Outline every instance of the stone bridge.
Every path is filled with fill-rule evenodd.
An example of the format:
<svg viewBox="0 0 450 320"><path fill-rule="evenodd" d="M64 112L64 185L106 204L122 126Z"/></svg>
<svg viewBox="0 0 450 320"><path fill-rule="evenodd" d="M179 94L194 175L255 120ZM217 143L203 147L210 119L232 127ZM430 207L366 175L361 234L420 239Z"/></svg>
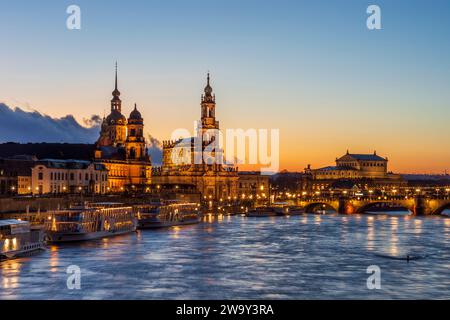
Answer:
<svg viewBox="0 0 450 320"><path fill-rule="evenodd" d="M305 212L312 213L318 210L333 210L339 213L343 214L364 213L374 209L381 209L398 208L400 207L409 210L415 215L439 215L446 209L450 209L450 197L432 197L417 196L413 197L392 197L382 198L372 197L350 198L340 197L342 198L333 198L329 199L325 198L320 198L304 200L300 199L297 200L297 205L304 208Z"/></svg>

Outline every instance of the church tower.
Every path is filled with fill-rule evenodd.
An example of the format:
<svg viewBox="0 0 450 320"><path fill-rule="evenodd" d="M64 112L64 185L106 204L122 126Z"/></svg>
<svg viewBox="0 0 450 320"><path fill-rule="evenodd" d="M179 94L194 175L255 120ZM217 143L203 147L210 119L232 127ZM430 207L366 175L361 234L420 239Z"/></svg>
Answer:
<svg viewBox="0 0 450 320"><path fill-rule="evenodd" d="M127 132L127 123L126 119L121 112L122 102L120 98L120 92L118 89L117 62L116 64L115 73L115 88L112 93L113 97L111 101L111 112L106 119L103 120L102 127L99 139L97 143L98 146L107 146L118 147L123 146L126 140Z"/></svg>
<svg viewBox="0 0 450 320"><path fill-rule="evenodd" d="M118 78L117 63L116 61L115 72L115 88L113 92L112 91L113 98L111 101L111 112L116 111L119 113L121 113L121 105L120 92L118 89Z"/></svg>
<svg viewBox="0 0 450 320"><path fill-rule="evenodd" d="M136 103L134 109L130 114L128 121L127 128L128 134L126 142L126 147L127 159L134 160L144 160L148 158L143 131L144 129L143 119L140 112L137 109Z"/></svg>
<svg viewBox="0 0 450 320"><path fill-rule="evenodd" d="M213 90L210 84L210 75L208 72L207 77L207 84L201 97L201 127L198 133L203 135L207 130L215 129L219 130L219 123L215 117L215 109L216 105L215 100L215 96L216 95L212 94Z"/></svg>

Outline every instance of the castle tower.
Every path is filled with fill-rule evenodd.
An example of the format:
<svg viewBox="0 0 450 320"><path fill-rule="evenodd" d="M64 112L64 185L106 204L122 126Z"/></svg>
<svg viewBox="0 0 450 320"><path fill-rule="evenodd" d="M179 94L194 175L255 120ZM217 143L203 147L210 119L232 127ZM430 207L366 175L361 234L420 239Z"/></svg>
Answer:
<svg viewBox="0 0 450 320"><path fill-rule="evenodd" d="M117 67L117 63L116 61L115 72L115 88L113 92L112 91L113 98L111 101L111 111L118 111L120 114L121 112L121 105L120 92L118 89L118 84Z"/></svg>
<svg viewBox="0 0 450 320"><path fill-rule="evenodd" d="M134 109L130 114L128 121L127 128L128 133L126 143L127 158L133 160L142 160L147 158L147 155L144 136L143 131L144 128L143 119L140 112L137 109L136 103Z"/></svg>
<svg viewBox="0 0 450 320"><path fill-rule="evenodd" d="M210 75L208 72L207 77L207 84L201 97L201 127L198 133L203 135L205 131L213 129L219 129L219 123L215 117L215 109L216 105L215 100L215 96L216 95L212 94L213 90L210 84Z"/></svg>
<svg viewBox="0 0 450 320"><path fill-rule="evenodd" d="M111 112L108 116L103 122L100 137L97 143L98 146L111 146L116 147L123 146L126 140L127 132L127 123L126 118L122 115L121 110L122 102L120 98L120 92L118 89L118 79L117 64L116 62L115 75L115 88L112 93L113 97L111 101Z"/></svg>

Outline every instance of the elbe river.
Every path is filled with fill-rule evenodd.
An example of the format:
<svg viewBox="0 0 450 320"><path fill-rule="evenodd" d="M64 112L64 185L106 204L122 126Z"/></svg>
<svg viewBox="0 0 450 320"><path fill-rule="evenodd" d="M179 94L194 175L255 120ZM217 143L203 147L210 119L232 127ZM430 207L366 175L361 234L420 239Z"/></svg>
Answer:
<svg viewBox="0 0 450 320"><path fill-rule="evenodd" d="M158 230L148 230L100 240L66 245L50 245L46 251L24 258L0 262L0 299L435 299L450 298L450 218L440 217L345 215L306 215L287 217L252 218L241 216L206 216L202 224ZM376 265L380 268L380 289L369 290L367 284L367 267ZM80 267L80 289L69 290L67 284L67 268L74 265Z"/></svg>

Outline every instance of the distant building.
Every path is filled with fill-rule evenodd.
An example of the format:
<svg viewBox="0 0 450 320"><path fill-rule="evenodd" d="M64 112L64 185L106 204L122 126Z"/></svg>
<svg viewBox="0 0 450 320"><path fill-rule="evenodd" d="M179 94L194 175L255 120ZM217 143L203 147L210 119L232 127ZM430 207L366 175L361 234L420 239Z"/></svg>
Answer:
<svg viewBox="0 0 450 320"><path fill-rule="evenodd" d="M201 121L197 136L176 141L163 141L163 162L162 167L153 169L152 178L152 184L166 188L172 187L175 192L177 188L181 191L184 190L196 190L201 193L204 198L212 200L216 200L234 198L238 196L238 177L237 170L231 166L226 166L220 163L209 163L204 159L203 154L206 147L214 142L214 137L207 139L208 130L219 130L219 123L216 119L215 114L216 103L212 88L210 84L210 78L208 73L207 84L201 99ZM212 157L220 158L222 155L220 150L215 150L210 153ZM200 159L199 163L194 159Z"/></svg>
<svg viewBox="0 0 450 320"><path fill-rule="evenodd" d="M121 192L130 189L143 190L148 187L151 181L151 162L146 145L144 134L144 126L143 119L136 105L127 120L122 114L122 103L117 81L117 67L116 65L115 86L111 103L111 113L103 120L101 128L100 136L96 144L95 156L95 160L105 165L109 172L108 191L113 192Z"/></svg>
<svg viewBox="0 0 450 320"><path fill-rule="evenodd" d="M373 187L389 185L398 186L407 184L400 175L394 174L388 171L388 159L381 157L374 152L373 154L352 154L347 151L345 155L336 159L336 165L312 170L309 166L304 172L310 176L312 190L317 190L333 188L342 189L342 181L356 182L361 187Z"/></svg>
<svg viewBox="0 0 450 320"><path fill-rule="evenodd" d="M75 160L44 159L35 162L34 166L31 170L32 194L51 194L74 193L82 193L103 194L107 193L108 181L108 172L105 166L100 163L94 163L89 161Z"/></svg>
<svg viewBox="0 0 450 320"><path fill-rule="evenodd" d="M31 169L34 164L35 158L32 157L20 156L13 157L0 159L0 195L13 195L18 194L22 195L31 193Z"/></svg>
<svg viewBox="0 0 450 320"><path fill-rule="evenodd" d="M270 189L270 177L266 175L261 175L260 172L243 172L238 172L239 181L238 179L238 194L240 199L248 199L265 201L266 200L268 201L271 194Z"/></svg>

